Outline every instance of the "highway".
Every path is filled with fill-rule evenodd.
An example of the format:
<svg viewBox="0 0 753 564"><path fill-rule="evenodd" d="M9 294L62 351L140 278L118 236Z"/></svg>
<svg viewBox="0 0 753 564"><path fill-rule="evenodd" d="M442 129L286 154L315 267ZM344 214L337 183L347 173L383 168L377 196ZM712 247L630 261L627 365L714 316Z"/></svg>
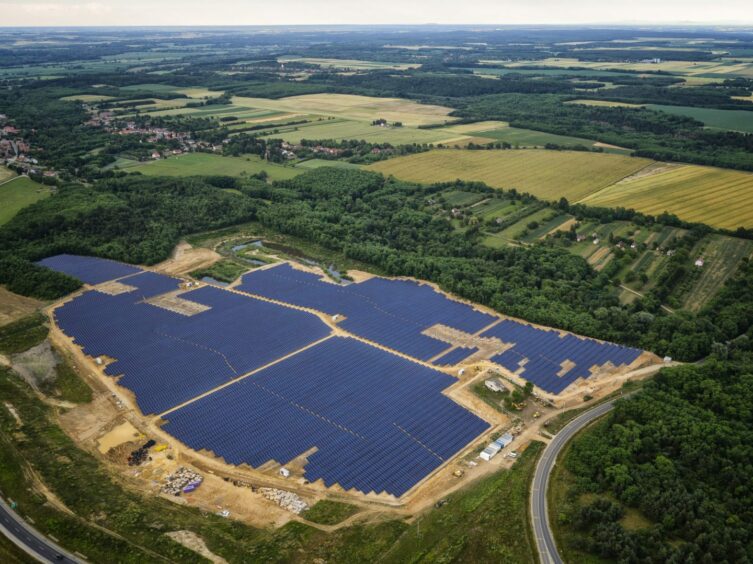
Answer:
<svg viewBox="0 0 753 564"><path fill-rule="evenodd" d="M553 534L550 525L547 507L547 496L550 474L562 449L572 437L590 423L610 411L613 407L614 399L600 404L575 418L557 433L547 446L537 464L531 488L530 503L530 511L536 542L541 564L562 564L563 560L559 556Z"/></svg>
<svg viewBox="0 0 753 564"><path fill-rule="evenodd" d="M56 563L60 562L75 563L82 563L83 561L70 554L53 542L39 533L21 518L4 500L0 497L0 532L30 556L43 563Z"/></svg>

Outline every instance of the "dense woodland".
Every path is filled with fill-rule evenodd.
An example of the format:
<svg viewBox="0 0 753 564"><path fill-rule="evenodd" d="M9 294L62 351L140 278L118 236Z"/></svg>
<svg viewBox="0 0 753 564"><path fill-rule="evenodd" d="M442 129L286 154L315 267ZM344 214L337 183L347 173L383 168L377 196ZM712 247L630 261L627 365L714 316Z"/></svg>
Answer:
<svg viewBox="0 0 753 564"><path fill-rule="evenodd" d="M356 170L322 168L271 186L258 179L245 180L216 178L158 179L135 176L101 181L90 187L75 184L63 185L55 195L25 209L0 230L0 258L3 262L2 283L19 293L47 298L63 295L71 290L71 279L36 267L29 262L60 252L97 255L135 263L153 264L167 257L182 235L254 220L280 233L297 236L361 261L386 274L411 276L436 282L449 291L514 316L584 334L638 346L688 361L700 358L751 330L753 323L753 263L745 263L740 272L698 315L682 311L670 316L660 310L661 296L654 296L629 306L620 306L607 273L596 273L582 258L546 245L492 249L479 245L479 229L456 234L448 220L435 217L423 208L427 199L448 185L423 187ZM468 190L489 190L486 186L460 183L456 187ZM241 194L222 190L235 187ZM664 284L672 284L671 273Z"/></svg>
<svg viewBox="0 0 753 564"><path fill-rule="evenodd" d="M612 560L624 562L742 562L753 561L753 485L750 478L753 453L750 436L753 431L753 379L751 341L747 340L730 360L664 370L632 398L620 401L607 419L575 440L565 461L566 467L575 477L575 485L570 493L571 505L559 516L563 523L577 533L574 543L578 549ZM643 526L626 528L621 520L628 510L637 512L648 521ZM578 502L581 494L597 494L588 502Z"/></svg>

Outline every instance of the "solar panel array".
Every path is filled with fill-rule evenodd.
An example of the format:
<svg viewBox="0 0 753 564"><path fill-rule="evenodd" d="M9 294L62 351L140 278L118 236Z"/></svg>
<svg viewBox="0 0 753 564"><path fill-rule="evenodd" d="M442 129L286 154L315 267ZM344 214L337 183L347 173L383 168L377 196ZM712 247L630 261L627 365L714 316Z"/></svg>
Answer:
<svg viewBox="0 0 753 564"><path fill-rule="evenodd" d="M456 379L350 338L333 337L321 343L168 414L168 422L163 428L193 449L209 449L232 464L247 463L255 468L271 460L284 464L315 447L317 451L308 457L304 476L311 481L322 479L327 487L337 483L347 490L353 488L363 492L387 492L399 497L490 426L440 393Z"/></svg>
<svg viewBox="0 0 753 564"><path fill-rule="evenodd" d="M527 360L520 375L545 391L558 394L578 378L588 378L592 367L610 362L616 366L633 362L643 352L637 349L575 336L570 334L563 336L557 331L542 329L511 320L504 320L495 326L483 333L483 337L496 337L506 343L515 343L512 348L491 358L492 361L514 372L520 368L522 361ZM571 361L576 365L561 375L563 361Z"/></svg>
<svg viewBox="0 0 753 564"><path fill-rule="evenodd" d="M433 362L440 366L450 366L458 364L478 351L479 349L475 347L456 347L445 354Z"/></svg>
<svg viewBox="0 0 753 564"><path fill-rule="evenodd" d="M328 313L345 315L345 319L339 324L347 331L418 359L426 361L447 349L447 343L422 334L423 331L436 324L442 324L469 333L475 333L493 322L497 318L476 310L472 307L449 299L429 286L410 281L373 278L360 283L343 286L322 281L317 275L295 269L286 263L273 268L254 271L244 275L240 290Z"/></svg>
<svg viewBox="0 0 753 564"><path fill-rule="evenodd" d="M160 413L251 370L258 368L329 334L329 328L314 315L273 304L213 287L205 287L181 294L181 298L210 306L210 310L188 317L142 302L147 298L177 289L179 280L151 272L142 272L127 279L128 285L137 287L134 291L113 296L95 292L85 293L56 310L57 323L65 333L75 338L86 354L96 357L104 355L118 359L106 367L106 373L113 376L124 374L118 383L134 392L139 407L144 414Z"/></svg>
<svg viewBox="0 0 753 564"><path fill-rule="evenodd" d="M115 261L92 257L65 254L61 254L43 259L37 262L38 265L47 267L53 270L67 274L84 282L92 285L115 279L142 271L134 266Z"/></svg>

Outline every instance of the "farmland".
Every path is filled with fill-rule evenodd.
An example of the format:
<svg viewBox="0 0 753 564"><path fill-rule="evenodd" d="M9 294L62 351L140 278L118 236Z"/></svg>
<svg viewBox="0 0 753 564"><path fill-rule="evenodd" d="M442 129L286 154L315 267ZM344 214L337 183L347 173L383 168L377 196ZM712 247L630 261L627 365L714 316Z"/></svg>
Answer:
<svg viewBox="0 0 753 564"><path fill-rule="evenodd" d="M291 143L298 143L303 139L315 140L326 139L344 139L363 140L374 143L389 143L396 145L414 143L441 143L462 142L469 139L467 136L448 133L440 129L419 129L411 127L379 127L365 121L333 119L324 121L314 121L307 124L278 128L275 133L268 133L269 138L281 138Z"/></svg>
<svg viewBox="0 0 753 564"><path fill-rule="evenodd" d="M692 78L721 80L738 76L748 78L753 77L753 63L745 61L724 60L720 61L663 61L659 63L641 62L599 62L585 61L573 58L552 58L535 61L521 61L508 64L509 69L521 66L539 66L568 68L572 67L594 70L606 70L615 69L639 72L649 72L662 71Z"/></svg>
<svg viewBox="0 0 753 564"><path fill-rule="evenodd" d="M507 189L515 188L520 191L530 193L542 199L555 200L564 197L572 201L576 201L607 187L651 164L649 160L616 155L581 152L529 150L488 151L442 150L401 157L377 163L368 168L406 180L424 183L451 181L459 178L465 180L482 181L493 187Z"/></svg>
<svg viewBox="0 0 753 564"><path fill-rule="evenodd" d="M49 196L51 192L50 188L33 181L27 177L18 177L0 185L0 225L7 223L21 209L33 203Z"/></svg>
<svg viewBox="0 0 753 564"><path fill-rule="evenodd" d="M264 161L257 156L252 155L241 157L227 157L219 155L203 153L193 153L168 158L144 162L122 160L119 167L129 172L137 172L150 176L184 176L207 175L226 175L231 176L252 175L265 171L272 180L280 180L294 177L301 172L292 167L288 167Z"/></svg>
<svg viewBox="0 0 753 564"><path fill-rule="evenodd" d="M390 122L400 121L407 126L414 126L447 122L451 108L434 105L422 104L408 100L396 98L380 98L356 95L334 94L313 94L276 99L234 97L232 100L234 107L264 109L273 111L314 114L337 117L359 121L369 121L382 118Z"/></svg>
<svg viewBox="0 0 753 564"><path fill-rule="evenodd" d="M656 214L668 211L687 221L707 223L712 226L731 229L753 226L753 173L690 165L661 167L649 174L639 175L611 185L600 191L582 197L582 203L599 206L621 206L630 207L645 213Z"/></svg>
<svg viewBox="0 0 753 564"><path fill-rule="evenodd" d="M719 109L647 104L646 108L667 113L689 117L699 121L709 128L737 131L749 133L753 133L753 111L747 110L723 110Z"/></svg>
<svg viewBox="0 0 753 564"><path fill-rule="evenodd" d="M307 57L281 57L277 60L281 63L296 62L306 63L327 68L333 68L347 70L363 70L384 69L403 70L420 67L420 64L414 63L399 63L380 61L372 61L348 59L323 58Z"/></svg>
<svg viewBox="0 0 753 564"><path fill-rule="evenodd" d="M520 128L512 127L507 122L487 121L447 127L437 131L443 131L466 135L473 135L480 140L487 139L491 142L506 142L514 146L531 148L542 147L548 144L553 144L564 146L581 145L587 147L594 147L597 143L592 140L569 136L560 135Z"/></svg>
<svg viewBox="0 0 753 564"><path fill-rule="evenodd" d="M741 260L750 257L753 252L753 241L718 235L714 235L703 240L694 251L693 257L698 257L704 260L700 276L684 298L684 306L691 311L697 311L712 297L716 290L720 286L736 272Z"/></svg>

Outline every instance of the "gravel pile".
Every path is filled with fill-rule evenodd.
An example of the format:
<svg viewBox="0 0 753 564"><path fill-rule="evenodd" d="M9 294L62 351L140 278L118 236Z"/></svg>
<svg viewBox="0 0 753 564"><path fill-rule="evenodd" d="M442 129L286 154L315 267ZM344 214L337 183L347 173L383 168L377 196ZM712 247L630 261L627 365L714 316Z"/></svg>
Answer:
<svg viewBox="0 0 753 564"><path fill-rule="evenodd" d="M309 508L308 504L296 494L288 491L272 488L262 487L257 490L262 496L276 503L282 508L296 514L299 514Z"/></svg>

